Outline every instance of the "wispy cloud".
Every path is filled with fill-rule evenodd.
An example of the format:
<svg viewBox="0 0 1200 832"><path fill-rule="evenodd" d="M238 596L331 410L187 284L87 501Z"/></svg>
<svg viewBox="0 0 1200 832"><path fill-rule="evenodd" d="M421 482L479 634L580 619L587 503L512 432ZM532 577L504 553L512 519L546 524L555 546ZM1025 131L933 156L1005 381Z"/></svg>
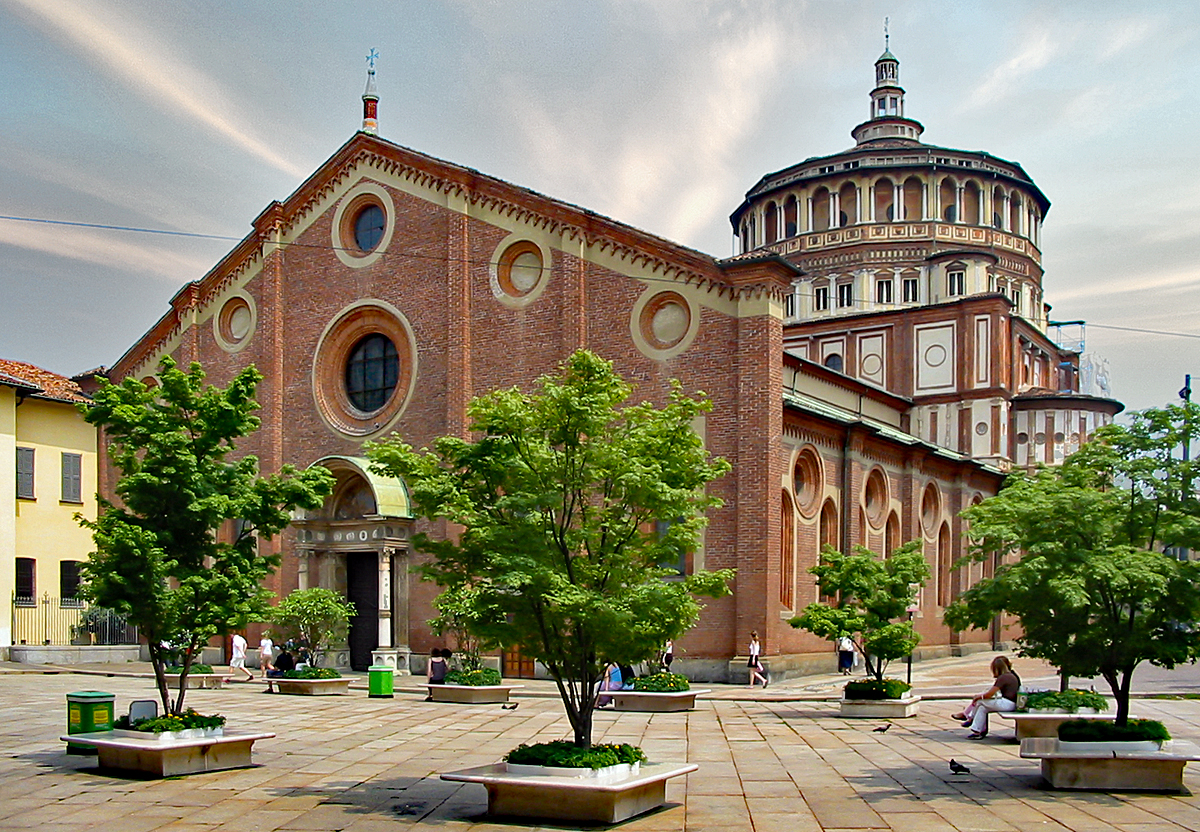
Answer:
<svg viewBox="0 0 1200 832"><path fill-rule="evenodd" d="M8 0L12 4L20 6L33 18L153 102L172 107L241 149L280 171L300 179L309 172L279 154L245 127L235 122L210 78L175 58L169 44L158 42L150 33L138 30L132 22L125 21L118 27L105 23L95 15L93 6L68 0Z"/></svg>
<svg viewBox="0 0 1200 832"><path fill-rule="evenodd" d="M0 220L0 246L6 245L82 262L108 267L117 265L123 270L144 273L176 285L203 275L211 266L212 260L198 256L191 257L161 246L143 245L116 238L113 232L96 229L86 229Z"/></svg>

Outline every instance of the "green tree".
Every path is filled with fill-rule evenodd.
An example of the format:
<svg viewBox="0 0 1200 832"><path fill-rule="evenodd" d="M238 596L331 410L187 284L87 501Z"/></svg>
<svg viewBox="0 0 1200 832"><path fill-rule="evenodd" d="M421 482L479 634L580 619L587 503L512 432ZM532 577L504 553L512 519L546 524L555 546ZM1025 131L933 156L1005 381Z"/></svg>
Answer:
<svg viewBox="0 0 1200 832"><path fill-rule="evenodd" d="M867 672L881 682L888 662L909 655L921 640L910 622L897 620L904 616L930 574L918 541L912 541L896 549L889 558L881 559L869 549L858 547L848 556L826 545L817 566L809 570L817 576L821 594L829 598L828 602L813 602L789 622L792 626L831 640L848 636L865 659Z"/></svg>
<svg viewBox="0 0 1200 832"><path fill-rule="evenodd" d="M298 472L287 465L275 476L259 477L256 457L229 458L237 441L259 428L254 391L262 376L251 366L240 372L225 389L209 386L198 363L184 373L169 356L160 363L160 387L151 388L131 377L119 385L103 384L91 405L80 406L86 420L104 430L114 465L121 475L115 487L118 504L101 499L98 519L79 521L92 531L96 550L83 567L85 597L124 616L146 637L164 712L182 713L188 672L203 646L214 636L225 635L264 615L270 595L260 584L278 563L278 556L259 553L259 541L270 539L288 525L292 508L316 508L332 489L331 476L321 468ZM177 699L171 703L164 665L174 650L183 656ZM219 531L232 526L232 542L222 542Z"/></svg>
<svg viewBox="0 0 1200 832"><path fill-rule="evenodd" d="M462 526L457 540L436 540L420 534L413 543L433 556L424 575L459 595L473 610L467 626L486 642L515 647L542 663L558 686L578 747L590 746L597 687L607 661L638 662L651 658L666 640L677 638L697 620L701 608L693 595L725 595L732 571L698 572L684 577L674 568L680 552L694 549L708 509L721 503L703 492L707 483L729 470L726 461L710 458L692 424L710 405L685 396L676 382L668 402L661 410L648 403L626 404L632 390L607 361L583 350L568 358L558 374L540 378L533 394L510 388L476 398L468 408L474 440L443 436L430 452L417 452L397 439L368 448L377 471L403 478L423 516Z"/></svg>
<svg viewBox="0 0 1200 832"><path fill-rule="evenodd" d="M1117 723L1126 724L1133 673L1144 660L1167 669L1200 656L1200 643L1193 630L1200 617L1200 564L1180 561L1159 551L1163 544L1195 548L1200 542L1191 474L1192 466L1172 455L1197 422L1194 405L1135 413L1130 426L1110 425L1098 431L1095 439L1057 468L1011 475L999 494L965 511L972 539L971 558L996 563L994 575L979 582L946 611L945 621L956 629L989 627L996 615L1009 614L1018 618L1022 632L1016 639L1019 654L1044 659L1059 668L1063 678L1101 676L1109 684L1117 704Z"/></svg>
<svg viewBox="0 0 1200 832"><path fill-rule="evenodd" d="M500 645L485 625L503 614L502 609L486 600L475 586L467 583L457 583L444 589L433 601L439 615L429 622L435 633L439 635L451 634L454 638L457 650L456 655L459 667L464 671L478 670L482 665L482 653Z"/></svg>
<svg viewBox="0 0 1200 832"><path fill-rule="evenodd" d="M353 604L332 589L315 587L292 592L271 611L270 619L283 638L293 638L309 649L311 662L315 667L327 646L335 639L344 635L348 621L356 613Z"/></svg>

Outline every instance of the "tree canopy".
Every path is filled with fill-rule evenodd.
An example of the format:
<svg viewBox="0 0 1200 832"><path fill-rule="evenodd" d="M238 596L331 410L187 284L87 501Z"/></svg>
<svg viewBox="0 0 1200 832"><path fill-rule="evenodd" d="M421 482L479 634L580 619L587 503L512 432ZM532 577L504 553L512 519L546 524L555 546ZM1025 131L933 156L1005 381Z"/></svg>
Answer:
<svg viewBox="0 0 1200 832"><path fill-rule="evenodd" d="M168 356L161 361L158 388L129 377L119 385L103 383L90 405L80 406L87 422L104 429L113 463L121 475L115 487L117 504L101 499L98 519L79 521L92 531L96 550L83 567L85 597L126 617L146 637L164 710L182 714L187 674L203 645L216 635L225 635L264 615L271 594L260 585L278 563L278 556L259 553L259 541L271 538L288 525L292 508L316 508L332 487L332 476L320 468L298 471L287 465L275 476L262 477L255 456L230 459L237 441L259 428L254 393L261 376L253 366L244 369L223 389L205 384L205 374L198 363L184 373ZM172 704L164 671L167 658L176 651L183 655L178 697Z"/></svg>
<svg viewBox="0 0 1200 832"><path fill-rule="evenodd" d="M1163 554L1162 545L1197 548L1200 538L1191 466L1173 454L1198 423L1195 405L1134 413L1130 426L1110 425L1098 430L1095 438L1057 468L1011 474L999 494L965 511L972 541L970 558L994 563L994 574L968 590L945 613L946 622L955 629L987 628L998 614L1017 616L1022 631L1016 640L1021 655L1045 659L1060 669L1064 678L1102 676L1113 690L1119 724L1127 722L1132 674L1143 660L1169 669L1200 656L1200 641L1193 630L1200 617L1200 565Z"/></svg>
<svg viewBox="0 0 1200 832"><path fill-rule="evenodd" d="M312 587L291 592L271 611L270 619L283 638L291 638L310 651L310 661L314 666L320 662L323 652L333 639L343 634L349 620L355 613L355 606L335 590L319 587Z"/></svg>
<svg viewBox="0 0 1200 832"><path fill-rule="evenodd" d="M817 576L820 592L831 600L811 603L788 623L830 640L849 637L865 660L868 673L881 683L889 661L910 655L920 640L910 621L902 620L930 573L918 541L912 541L896 549L889 558L881 559L866 547L856 547L850 555L828 546L823 550L818 564L809 571Z"/></svg>
<svg viewBox="0 0 1200 832"><path fill-rule="evenodd" d="M422 515L462 526L457 540L415 536L415 546L433 556L423 574L452 593L457 617L485 643L516 647L526 656L540 661L557 684L579 746L589 746L598 683L607 662L635 663L653 657L667 640L677 638L698 619L700 606L693 596L726 594L732 571L678 573L679 556L696 548L707 510L721 503L705 493L705 485L728 470L726 461L710 458L692 424L710 405L684 395L677 382L662 409L646 402L628 404L632 390L608 362L587 351L577 351L555 374L539 378L532 391L500 390L474 399L468 409L474 438L443 437L434 442L432 451L418 452L397 438L368 448L377 471L404 478Z"/></svg>

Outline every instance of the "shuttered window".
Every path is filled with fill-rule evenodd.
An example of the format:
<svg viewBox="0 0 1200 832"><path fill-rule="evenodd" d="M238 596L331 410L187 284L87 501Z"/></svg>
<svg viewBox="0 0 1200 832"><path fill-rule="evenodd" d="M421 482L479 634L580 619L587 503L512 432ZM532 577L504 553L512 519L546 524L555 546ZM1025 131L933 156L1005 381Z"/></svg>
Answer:
<svg viewBox="0 0 1200 832"><path fill-rule="evenodd" d="M17 497L25 499L35 499L34 482L34 465L35 453L33 448L27 448L17 447L16 452L16 477Z"/></svg>
<svg viewBox="0 0 1200 832"><path fill-rule="evenodd" d="M62 502L82 503L82 485L81 480L82 458L81 454L62 453L62 494L61 498Z"/></svg>

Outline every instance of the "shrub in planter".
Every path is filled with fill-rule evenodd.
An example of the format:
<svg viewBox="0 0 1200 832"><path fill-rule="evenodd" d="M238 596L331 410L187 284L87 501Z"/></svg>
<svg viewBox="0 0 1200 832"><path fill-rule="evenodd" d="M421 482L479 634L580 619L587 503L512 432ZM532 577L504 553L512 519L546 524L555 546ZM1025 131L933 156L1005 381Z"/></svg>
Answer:
<svg viewBox="0 0 1200 832"><path fill-rule="evenodd" d="M1066 691L1056 692L1047 691L1030 693L1026 695L1023 710L1052 710L1056 709L1074 713L1083 708L1093 709L1099 713L1108 709L1108 701L1104 696L1093 691L1087 691L1076 689L1071 689Z"/></svg>
<svg viewBox="0 0 1200 832"><path fill-rule="evenodd" d="M659 673L642 677L638 677L633 680L633 687L634 691L655 692L678 692L690 690L689 680L681 674L667 673Z"/></svg>
<svg viewBox="0 0 1200 832"><path fill-rule="evenodd" d="M473 670L451 670L446 673L445 680L446 684L470 686L493 686L501 684L501 675L496 669L481 667Z"/></svg>
<svg viewBox="0 0 1200 832"><path fill-rule="evenodd" d="M853 681L847 683L844 688L844 698L851 700L874 700L899 699L911 689L911 685L897 679L887 678L881 680L873 679Z"/></svg>
<svg viewBox="0 0 1200 832"><path fill-rule="evenodd" d="M596 769L619 764L632 764L646 761L646 757L640 748L627 744L598 744L584 749L568 741L561 740L531 745L522 744L505 755L504 761L508 763L566 768L587 768Z"/></svg>
<svg viewBox="0 0 1200 832"><path fill-rule="evenodd" d="M1130 719L1124 726L1103 720L1080 720L1068 720L1059 727L1058 737L1061 742L1112 742L1145 741L1164 742L1171 739L1169 732L1161 722L1147 719Z"/></svg>
<svg viewBox="0 0 1200 832"><path fill-rule="evenodd" d="M119 717L114 723L114 728L153 733L160 733L170 731L180 731L190 729L211 729L225 726L226 718L221 715L203 715L191 709L187 709L184 713L177 715L171 714L159 717L139 720L131 724L127 715Z"/></svg>
<svg viewBox="0 0 1200 832"><path fill-rule="evenodd" d="M211 665L197 663L191 665L189 672L193 674L212 674L214 671ZM183 670L182 666L168 666L165 670L166 675L179 675Z"/></svg>
<svg viewBox="0 0 1200 832"><path fill-rule="evenodd" d="M283 678L290 679L332 679L341 678L341 674L336 669L320 667L310 667L300 670L289 670L284 672Z"/></svg>

